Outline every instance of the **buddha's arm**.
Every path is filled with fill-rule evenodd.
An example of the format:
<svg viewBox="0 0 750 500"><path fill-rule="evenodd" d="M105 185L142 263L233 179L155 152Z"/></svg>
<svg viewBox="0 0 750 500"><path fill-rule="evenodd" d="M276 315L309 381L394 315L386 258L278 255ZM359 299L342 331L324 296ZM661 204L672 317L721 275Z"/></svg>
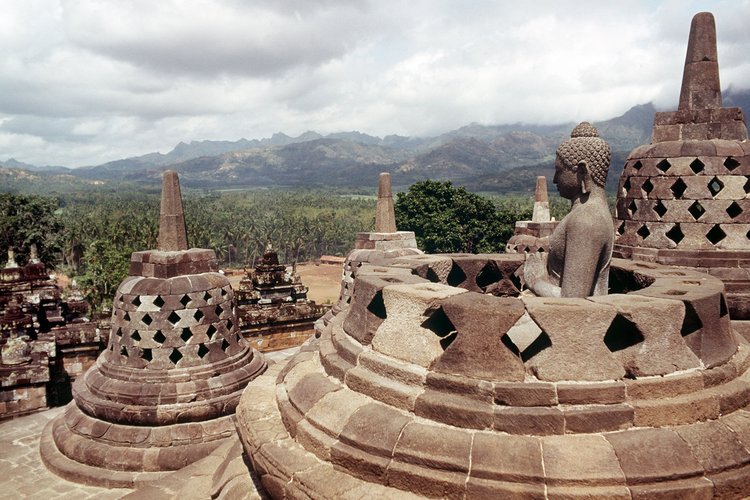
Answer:
<svg viewBox="0 0 750 500"><path fill-rule="evenodd" d="M527 256L524 266L524 280L528 288L537 296L550 297L561 297L561 288L551 282L541 253L532 253Z"/></svg>
<svg viewBox="0 0 750 500"><path fill-rule="evenodd" d="M595 282L599 272L600 256L602 245L601 240L602 236L600 228L587 219L580 218L569 223L566 233L566 247L564 266L561 281L561 297L587 297L592 295Z"/></svg>

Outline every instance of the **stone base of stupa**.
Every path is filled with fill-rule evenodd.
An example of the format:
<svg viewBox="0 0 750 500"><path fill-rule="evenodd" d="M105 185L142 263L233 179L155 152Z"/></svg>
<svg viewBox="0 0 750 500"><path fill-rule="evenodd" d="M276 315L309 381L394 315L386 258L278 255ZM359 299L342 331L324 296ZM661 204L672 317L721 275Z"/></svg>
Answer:
<svg viewBox="0 0 750 500"><path fill-rule="evenodd" d="M351 303L322 330L318 350L299 353L283 369L273 368L249 384L237 409L238 431L260 481L273 498L400 498L423 497L474 498L745 498L750 492L750 345L732 332L720 281L694 271L615 260L611 282L626 292L593 299L552 299L497 296L467 290L486 283L490 275L502 283L491 290L511 290L510 267L522 265L522 256L426 256L398 259L391 267L375 266L359 270ZM439 277L464 275L459 286L449 286ZM439 279L414 282L427 274Z"/></svg>

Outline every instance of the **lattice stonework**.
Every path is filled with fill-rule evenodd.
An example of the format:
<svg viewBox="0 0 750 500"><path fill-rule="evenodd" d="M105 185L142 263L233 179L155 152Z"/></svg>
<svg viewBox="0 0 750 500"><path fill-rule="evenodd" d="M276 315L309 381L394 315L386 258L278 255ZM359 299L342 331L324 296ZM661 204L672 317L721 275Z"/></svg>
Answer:
<svg viewBox="0 0 750 500"><path fill-rule="evenodd" d="M107 356L110 363L138 368L159 369L184 368L222 360L242 352L244 348L244 341L240 335L233 311L233 291L228 285L196 292L169 294L147 295L118 294L115 298L115 308L112 319L112 332Z"/></svg>
<svg viewBox="0 0 750 500"><path fill-rule="evenodd" d="M616 212L616 225L617 243L622 245L660 249L747 249L750 241L750 157L744 154L723 156L631 157L627 162L620 180Z"/></svg>

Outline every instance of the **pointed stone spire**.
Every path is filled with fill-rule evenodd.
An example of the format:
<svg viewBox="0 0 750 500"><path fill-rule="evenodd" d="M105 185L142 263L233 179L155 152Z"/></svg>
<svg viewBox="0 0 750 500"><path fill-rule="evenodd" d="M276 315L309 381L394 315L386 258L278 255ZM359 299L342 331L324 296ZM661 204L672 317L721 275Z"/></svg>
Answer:
<svg viewBox="0 0 750 500"><path fill-rule="evenodd" d="M685 63L678 110L691 110L715 108L722 108L722 103L717 52L715 20L712 14L708 12L702 12L695 15L692 20Z"/></svg>
<svg viewBox="0 0 750 500"><path fill-rule="evenodd" d="M389 173L381 173L379 177L378 194L376 213L375 232L384 233L393 233L397 232L395 217L395 210L392 196L391 179Z"/></svg>
<svg viewBox="0 0 750 500"><path fill-rule="evenodd" d="M546 177L544 176L537 176L536 180L535 195L535 199L533 209L532 222L550 222L550 216Z"/></svg>
<svg viewBox="0 0 750 500"><path fill-rule="evenodd" d="M161 201L159 233L158 238L157 249L161 251L179 251L188 250L185 220L178 175L176 171L168 170L163 173L163 184Z"/></svg>

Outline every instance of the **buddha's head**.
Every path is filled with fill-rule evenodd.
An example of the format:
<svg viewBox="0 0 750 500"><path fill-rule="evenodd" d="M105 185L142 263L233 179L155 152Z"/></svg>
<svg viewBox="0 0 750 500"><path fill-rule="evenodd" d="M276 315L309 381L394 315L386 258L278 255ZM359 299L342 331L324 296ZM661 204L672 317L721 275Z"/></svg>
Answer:
<svg viewBox="0 0 750 500"><path fill-rule="evenodd" d="M579 189L584 193L588 190L586 183L590 181L597 186L604 188L611 158L611 151L609 145L599 137L597 129L587 122L582 122L574 128L571 134L571 138L561 143L556 152L556 172L553 181L558 187L562 196L568 198L572 198L577 194Z"/></svg>

